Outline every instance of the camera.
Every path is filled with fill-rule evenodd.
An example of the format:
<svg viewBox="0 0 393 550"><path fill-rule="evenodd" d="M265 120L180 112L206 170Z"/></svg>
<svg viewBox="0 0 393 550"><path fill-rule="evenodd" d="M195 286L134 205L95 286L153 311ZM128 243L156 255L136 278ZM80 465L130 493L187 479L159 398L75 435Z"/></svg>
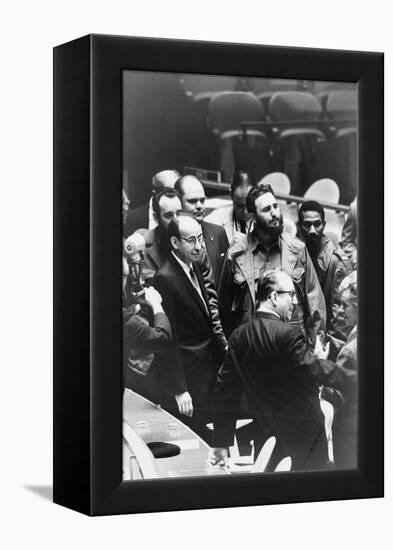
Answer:
<svg viewBox="0 0 393 550"><path fill-rule="evenodd" d="M141 263L142 264L146 247L146 242L142 234L134 233L123 241L123 258L126 262L128 267L127 280L125 286L124 298L126 303L131 304L141 303L144 293L145 284L142 275Z"/></svg>

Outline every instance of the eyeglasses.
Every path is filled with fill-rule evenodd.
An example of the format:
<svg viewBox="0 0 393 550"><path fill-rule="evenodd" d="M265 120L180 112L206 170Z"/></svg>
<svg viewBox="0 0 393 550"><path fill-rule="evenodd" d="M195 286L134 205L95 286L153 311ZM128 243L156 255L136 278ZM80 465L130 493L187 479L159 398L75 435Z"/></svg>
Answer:
<svg viewBox="0 0 393 550"><path fill-rule="evenodd" d="M296 295L296 292L293 290L276 290L277 294L289 294L292 300Z"/></svg>
<svg viewBox="0 0 393 550"><path fill-rule="evenodd" d="M320 220L318 220L313 222L311 221L303 221L301 224L304 228L309 229L313 226L316 228L314 229L319 229L323 224L324 223Z"/></svg>
<svg viewBox="0 0 393 550"><path fill-rule="evenodd" d="M203 244L204 240L204 238L202 234L197 237L193 236L186 238L180 237L180 239L185 241L186 242L191 246L195 246L197 243L201 245Z"/></svg>

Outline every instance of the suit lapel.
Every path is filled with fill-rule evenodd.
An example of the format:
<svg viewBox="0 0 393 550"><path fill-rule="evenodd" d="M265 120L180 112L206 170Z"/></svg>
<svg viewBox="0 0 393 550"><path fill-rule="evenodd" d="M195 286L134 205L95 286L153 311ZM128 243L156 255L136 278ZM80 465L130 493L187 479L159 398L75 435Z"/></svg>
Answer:
<svg viewBox="0 0 393 550"><path fill-rule="evenodd" d="M202 231L204 238L206 249L206 251L211 262L212 266L215 261L215 256L214 254L216 250L216 248L213 235L209 230L208 226L203 222L202 223Z"/></svg>
<svg viewBox="0 0 393 550"><path fill-rule="evenodd" d="M183 288L192 297L199 309L200 309L207 319L209 319L208 311L204 305L200 296L196 289L194 287L184 271L177 261L173 258L171 258L171 264L172 264L177 277ZM199 266L193 263L193 269L194 269L198 279L202 293L204 292L203 281L201 282L201 276L199 270Z"/></svg>

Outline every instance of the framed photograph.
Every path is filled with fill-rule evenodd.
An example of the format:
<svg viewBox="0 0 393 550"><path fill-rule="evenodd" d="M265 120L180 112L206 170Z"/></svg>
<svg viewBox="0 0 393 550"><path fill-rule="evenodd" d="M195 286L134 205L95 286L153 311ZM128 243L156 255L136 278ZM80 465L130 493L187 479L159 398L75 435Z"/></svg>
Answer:
<svg viewBox="0 0 393 550"><path fill-rule="evenodd" d="M90 35L54 48L54 502L90 515L98 515L376 497L383 495L383 54L377 53Z"/></svg>

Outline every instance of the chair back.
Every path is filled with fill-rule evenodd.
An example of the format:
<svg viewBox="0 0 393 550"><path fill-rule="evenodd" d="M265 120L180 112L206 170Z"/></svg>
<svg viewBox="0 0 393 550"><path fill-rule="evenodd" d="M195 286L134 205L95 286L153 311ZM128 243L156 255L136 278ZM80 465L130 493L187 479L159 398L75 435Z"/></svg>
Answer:
<svg viewBox="0 0 393 550"><path fill-rule="evenodd" d="M209 105L209 111L208 118L210 127L215 134L221 134L228 131L235 130L241 131L240 121L258 121L262 119L264 114L263 107L254 94L249 92L222 92L214 95L211 99Z"/></svg>
<svg viewBox="0 0 393 550"><path fill-rule="evenodd" d="M357 94L355 91L343 90L338 91L333 91L329 93L326 105L326 110L327 114L333 121L338 122L345 120L353 121L353 126L356 122L357 112Z"/></svg>
<svg viewBox="0 0 393 550"><path fill-rule="evenodd" d="M338 186L334 180L327 178L323 178L316 181L309 187L304 195L304 199L328 202L334 204L338 204L339 200L340 194Z"/></svg>
<svg viewBox="0 0 393 550"><path fill-rule="evenodd" d="M281 172L271 172L263 177L257 184L269 184L272 188L275 193L286 194L290 194L291 185L288 177L285 173Z"/></svg>
<svg viewBox="0 0 393 550"><path fill-rule="evenodd" d="M269 101L268 114L272 120L281 121L287 120L288 121L318 121L322 112L321 104L315 96L308 92L294 91L285 91L273 94Z"/></svg>
<svg viewBox="0 0 393 550"><path fill-rule="evenodd" d="M286 456L288 457L283 458L276 467L275 470L275 472L281 472L290 471L292 466L292 460L290 456Z"/></svg>
<svg viewBox="0 0 393 550"><path fill-rule="evenodd" d="M276 437L272 436L267 439L262 448L257 458L251 471L255 473L256 472L264 472L266 468L271 457L273 451L276 444Z"/></svg>

